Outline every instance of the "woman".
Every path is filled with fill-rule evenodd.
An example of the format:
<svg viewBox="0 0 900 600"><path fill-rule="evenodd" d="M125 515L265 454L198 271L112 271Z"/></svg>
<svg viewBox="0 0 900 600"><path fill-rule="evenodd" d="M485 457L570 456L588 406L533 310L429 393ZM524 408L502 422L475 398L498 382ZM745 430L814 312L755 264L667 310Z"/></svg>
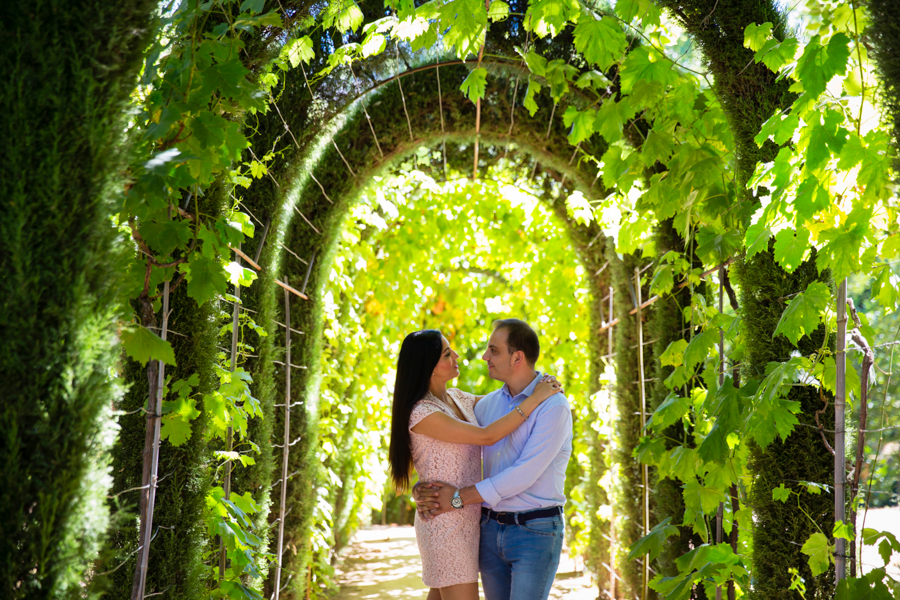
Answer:
<svg viewBox="0 0 900 600"><path fill-rule="evenodd" d="M446 389L447 382L458 377L457 354L450 348L449 343L438 330L423 330L407 335L400 350L394 394L389 459L392 479L399 490L407 489L413 465L422 481L443 481L459 488L475 484L481 480L481 446L492 445L515 430L539 404L559 391L559 385L553 378L542 380L535 388L534 393L508 414L486 427L478 427L473 408L480 398L457 389ZM427 600L478 600L478 562L480 506L470 505L427 521L416 515L415 530L423 566L423 581L430 589Z"/></svg>

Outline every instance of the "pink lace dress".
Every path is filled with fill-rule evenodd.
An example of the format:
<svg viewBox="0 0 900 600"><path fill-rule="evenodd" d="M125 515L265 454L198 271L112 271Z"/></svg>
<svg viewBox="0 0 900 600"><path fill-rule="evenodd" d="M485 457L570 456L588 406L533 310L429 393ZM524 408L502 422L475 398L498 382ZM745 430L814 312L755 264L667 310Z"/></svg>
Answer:
<svg viewBox="0 0 900 600"><path fill-rule="evenodd" d="M425 521L416 514L415 525L416 536L423 566L423 581L426 586L437 588L478 581L478 558L480 534L480 505L468 505L461 509L439 515L431 521ZM413 461L420 481L442 481L461 488L473 485L481 480L481 447L477 446L444 442L410 431ZM457 415L429 392L414 408L409 421L410 429L433 412L442 412L458 419ZM449 389L448 393L469 423L478 425L474 412L475 396L457 389Z"/></svg>

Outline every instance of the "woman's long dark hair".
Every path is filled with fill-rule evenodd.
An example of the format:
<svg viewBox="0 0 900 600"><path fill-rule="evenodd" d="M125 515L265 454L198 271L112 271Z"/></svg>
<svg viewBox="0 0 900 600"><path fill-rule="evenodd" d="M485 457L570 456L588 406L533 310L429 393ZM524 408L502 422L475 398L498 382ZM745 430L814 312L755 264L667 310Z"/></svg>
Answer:
<svg viewBox="0 0 900 600"><path fill-rule="evenodd" d="M398 490L404 490L409 486L410 472L413 464L410 444L409 421L414 405L425 396L428 391L432 373L440 358L442 347L442 333L437 330L421 330L409 334L404 340L399 354L393 400L391 434L389 450L389 461L392 480Z"/></svg>

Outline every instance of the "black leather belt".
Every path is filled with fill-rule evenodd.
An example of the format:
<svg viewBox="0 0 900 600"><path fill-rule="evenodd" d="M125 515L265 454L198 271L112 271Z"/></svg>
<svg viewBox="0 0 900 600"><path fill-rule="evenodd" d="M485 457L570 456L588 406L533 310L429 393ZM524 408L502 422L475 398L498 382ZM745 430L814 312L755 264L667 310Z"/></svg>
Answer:
<svg viewBox="0 0 900 600"><path fill-rule="evenodd" d="M552 517L561 515L563 509L559 506L555 506L549 508L523 512L496 512L485 507L482 507L482 515L485 515L501 524L508 525L516 524L523 525L532 519Z"/></svg>

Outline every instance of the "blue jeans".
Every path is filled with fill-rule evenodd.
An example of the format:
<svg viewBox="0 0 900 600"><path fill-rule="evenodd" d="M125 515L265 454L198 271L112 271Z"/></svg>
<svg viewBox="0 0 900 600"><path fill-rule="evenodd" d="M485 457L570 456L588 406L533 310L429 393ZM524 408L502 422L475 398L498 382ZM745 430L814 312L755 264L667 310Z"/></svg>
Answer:
<svg viewBox="0 0 900 600"><path fill-rule="evenodd" d="M487 600L546 600L552 586L560 558L564 534L564 525L561 515L530 520L523 525L504 525L482 514L479 560L483 589Z"/></svg>

